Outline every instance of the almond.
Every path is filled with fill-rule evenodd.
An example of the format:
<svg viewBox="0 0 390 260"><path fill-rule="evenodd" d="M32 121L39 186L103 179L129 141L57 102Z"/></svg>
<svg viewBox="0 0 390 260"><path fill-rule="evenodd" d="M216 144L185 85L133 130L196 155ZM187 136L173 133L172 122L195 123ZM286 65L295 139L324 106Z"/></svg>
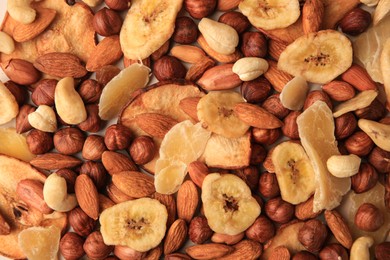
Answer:
<svg viewBox="0 0 390 260"><path fill-rule="evenodd" d="M195 64L193 64L188 70L185 79L191 81L195 81L199 79L203 74L207 70L215 65L215 61L212 59L208 57L204 57L206 58Z"/></svg>
<svg viewBox="0 0 390 260"><path fill-rule="evenodd" d="M289 74L285 72L278 69L277 68L277 62L271 60L267 60L269 65L269 69L264 74L265 78L270 82L276 91L281 92L283 88L289 81L293 79L293 77Z"/></svg>
<svg viewBox="0 0 390 260"><path fill-rule="evenodd" d="M209 172L209 170L207 166L204 162L197 161L193 161L195 162L192 162L187 166L187 170L190 177L193 182L200 188L202 188L203 181Z"/></svg>
<svg viewBox="0 0 390 260"><path fill-rule="evenodd" d="M139 198L148 196L155 192L154 183L154 178L144 173L139 172L135 171L126 171L117 173L112 176L112 181L115 186L121 191L127 195L134 198Z"/></svg>
<svg viewBox="0 0 390 260"><path fill-rule="evenodd" d="M207 70L197 82L197 84L207 91L213 90L225 90L232 89L240 85L242 82L237 74L234 73L232 69L234 64L226 64L220 65L214 67Z"/></svg>
<svg viewBox="0 0 390 260"><path fill-rule="evenodd" d="M335 237L345 248L350 249L352 245L353 241L351 233L347 224L343 217L342 218L341 214L334 210L329 211L328 209L326 212L325 210L325 218L328 225L328 226L332 232Z"/></svg>
<svg viewBox="0 0 390 260"><path fill-rule="evenodd" d="M242 55L237 48L235 52L231 54L222 54L217 52L210 47L206 41L206 40L203 35L200 35L197 40L198 43L205 52L214 59L221 63L233 63L242 57Z"/></svg>
<svg viewBox="0 0 390 260"><path fill-rule="evenodd" d="M188 229L187 225L185 221L181 219L177 219L171 226L168 231L165 237L164 248L164 254L166 255L174 252L177 250L185 243L187 235Z"/></svg>
<svg viewBox="0 0 390 260"><path fill-rule="evenodd" d="M234 248L230 246L222 244L212 243L208 243L210 244L204 244L191 246L186 248L185 250L187 254L191 257L195 259L213 259L222 257L232 252L233 252Z"/></svg>
<svg viewBox="0 0 390 260"><path fill-rule="evenodd" d="M178 191L177 196L177 208L178 218L183 219L189 223L193 217L195 213L199 203L199 196L196 185L191 181L187 179L181 186Z"/></svg>
<svg viewBox="0 0 390 260"><path fill-rule="evenodd" d="M221 258L219 259L223 260L227 260L246 259L258 259L262 253L262 245L259 243L252 240L243 240L233 246L234 250L232 253L228 254Z"/></svg>
<svg viewBox="0 0 390 260"><path fill-rule="evenodd" d="M52 76L63 78L68 77L80 78L86 75L87 71L83 65L81 64L81 60L76 56L70 53L52 52L54 53L48 53L41 56L37 58L33 65L37 69L42 72Z"/></svg>
<svg viewBox="0 0 390 260"><path fill-rule="evenodd" d="M270 259L287 260L291 259L291 256L289 251L287 247L283 246L279 246L274 249L273 250L270 255Z"/></svg>
<svg viewBox="0 0 390 260"><path fill-rule="evenodd" d="M152 197L152 198L156 199L161 203L166 206L168 214L167 227L171 226L176 219L176 203L174 195L170 194L171 195L162 194L155 192Z"/></svg>
<svg viewBox="0 0 390 260"><path fill-rule="evenodd" d="M303 30L305 34L311 33L319 31L321 26L324 14L324 5L322 0L309 0L305 2L305 3L302 10L302 22Z"/></svg>
<svg viewBox="0 0 390 260"><path fill-rule="evenodd" d="M194 120L194 121L199 122L199 120L197 114L197 105L200 99L200 97L189 97L181 100L180 99L179 106L181 110L182 110Z"/></svg>
<svg viewBox="0 0 390 260"><path fill-rule="evenodd" d="M37 11L37 15L35 19L32 23L28 24L18 23L15 27L13 31L13 37L16 42L24 42L33 39L41 33L49 26L56 16L56 10L43 8L38 10Z"/></svg>
<svg viewBox="0 0 390 260"><path fill-rule="evenodd" d="M314 196L313 196L308 199L308 200L297 205L296 204L295 211L295 216L300 220L306 220L314 218L318 216L323 212L321 211L317 212L313 212L313 206Z"/></svg>
<svg viewBox="0 0 390 260"><path fill-rule="evenodd" d="M53 212L53 210L48 206L44 200L43 193L43 183L39 181L30 179L25 179L20 181L17 185L16 192L21 200L23 200L27 205L32 207L38 210L44 214L49 214Z"/></svg>
<svg viewBox="0 0 390 260"><path fill-rule="evenodd" d="M118 34L113 36L106 37L97 45L95 49L90 56L87 62L86 67L88 71L96 71L106 65L112 64L119 60L122 57L123 53L121 49L120 43Z"/></svg>
<svg viewBox="0 0 390 260"><path fill-rule="evenodd" d="M273 129L281 127L284 124L276 117L270 113L266 110L256 105L251 104L242 102L235 105L233 109L236 116L242 120L245 123L251 126L264 129Z"/></svg>
<svg viewBox="0 0 390 260"><path fill-rule="evenodd" d="M284 43L283 42L271 39L269 39L268 42L268 52L271 57L275 60L277 61L279 58L281 53L286 49L287 45Z"/></svg>
<svg viewBox="0 0 390 260"><path fill-rule="evenodd" d="M111 207L117 204L108 197L104 195L99 193L98 195L99 199L99 215L102 212L106 209Z"/></svg>
<svg viewBox="0 0 390 260"><path fill-rule="evenodd" d="M144 113L136 116L135 119L136 122L139 127L148 134L152 136L152 137L163 138L168 131L176 124L177 124L177 121L172 118L168 116L156 113Z"/></svg>
<svg viewBox="0 0 390 260"><path fill-rule="evenodd" d="M343 81L334 80L322 86L323 91L329 95L331 99L335 100L336 101L346 101L354 97L355 95L355 91L353 87L348 83Z"/></svg>
<svg viewBox="0 0 390 260"><path fill-rule="evenodd" d="M371 90L377 90L377 88L376 84L372 79L364 68L356 64L353 64L350 68L341 75L341 78L346 82L350 84L360 91Z"/></svg>
<svg viewBox="0 0 390 260"><path fill-rule="evenodd" d="M0 235L7 235L11 233L11 228L9 224L5 219L1 213L0 214Z"/></svg>
<svg viewBox="0 0 390 260"><path fill-rule="evenodd" d="M127 195L121 191L111 182L112 183L107 184L106 189L106 193L109 198L115 203L117 204L123 202L135 199Z"/></svg>
<svg viewBox="0 0 390 260"><path fill-rule="evenodd" d="M182 61L190 63L197 63L203 60L206 56L206 55L203 50L198 47L190 45L177 45L171 49L171 55Z"/></svg>
<svg viewBox="0 0 390 260"><path fill-rule="evenodd" d="M222 11L227 11L231 10L236 9L241 1L242 0L225 0L221 1L218 1L217 6L217 10Z"/></svg>
<svg viewBox="0 0 390 260"><path fill-rule="evenodd" d="M91 219L97 220L99 216L99 198L97 189L92 180L87 174L81 174L76 178L75 187L75 194L80 207Z"/></svg>
<svg viewBox="0 0 390 260"><path fill-rule="evenodd" d="M134 171L138 170L138 169L134 162L127 156L123 154L112 151L104 151L102 155L102 161L103 165L109 174L111 175L124 171Z"/></svg>
<svg viewBox="0 0 390 260"><path fill-rule="evenodd" d="M64 168L72 168L78 166L82 164L82 161L79 159L68 155L64 155L57 153L46 153L35 158L30 161L30 164L34 166L35 167L46 170L52 170Z"/></svg>

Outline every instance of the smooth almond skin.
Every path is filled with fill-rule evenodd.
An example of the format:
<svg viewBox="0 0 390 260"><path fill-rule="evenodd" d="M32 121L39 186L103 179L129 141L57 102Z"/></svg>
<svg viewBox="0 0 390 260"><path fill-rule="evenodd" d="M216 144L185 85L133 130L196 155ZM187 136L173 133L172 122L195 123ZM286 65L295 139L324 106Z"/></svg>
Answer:
<svg viewBox="0 0 390 260"><path fill-rule="evenodd" d="M4 32L0 31L0 53L11 54L15 49L15 44L13 39L11 36Z"/></svg>
<svg viewBox="0 0 390 260"><path fill-rule="evenodd" d="M188 180L182 184L177 193L177 213L179 218L184 220L188 222L189 223L193 217L197 208L198 208L199 200L199 195L196 186L192 181Z"/></svg>
<svg viewBox="0 0 390 260"><path fill-rule="evenodd" d="M356 89L360 91L371 90L376 90L377 88L376 84L372 79L366 70L362 67L358 65L354 64L351 64L353 65L341 75L341 79L355 87Z"/></svg>
<svg viewBox="0 0 390 260"><path fill-rule="evenodd" d="M234 53L239 41L239 37L237 32L235 29L228 25L214 21L208 18L204 18L199 22L198 27L200 31L205 38L210 47L219 53L228 55Z"/></svg>
<svg viewBox="0 0 390 260"><path fill-rule="evenodd" d="M104 151L102 155L102 162L105 168L110 175L124 171L135 171L138 169L136 165L130 158L123 154L112 151Z"/></svg>
<svg viewBox="0 0 390 260"><path fill-rule="evenodd" d="M17 116L19 112L19 107L17 102L15 98L5 85L0 81L0 94L1 98L0 107L0 125L7 123Z"/></svg>
<svg viewBox="0 0 390 260"><path fill-rule="evenodd" d="M143 114L136 115L135 120L138 126L144 131L154 137L161 138L163 138L165 135L174 125L178 123L177 121L170 117L162 114L154 113L143 113Z"/></svg>
<svg viewBox="0 0 390 260"><path fill-rule="evenodd" d="M98 193L97 189L92 180L87 174L81 174L76 178L75 187L75 192L78 203L82 210L90 217L95 220L97 220L99 216L99 200Z"/></svg>
<svg viewBox="0 0 390 260"><path fill-rule="evenodd" d="M96 71L106 65L112 64L119 60L122 57L123 53L120 45L119 36L115 35L114 36L106 37L100 42L92 53L86 65L86 69L89 71Z"/></svg>
<svg viewBox="0 0 390 260"><path fill-rule="evenodd" d="M265 129L273 129L281 127L284 124L280 120L266 110L258 106L252 104L246 103L238 103L233 107L234 112L237 116L239 118L245 123L251 126L260 128Z"/></svg>
<svg viewBox="0 0 390 260"><path fill-rule="evenodd" d="M303 7L302 12L302 22L303 30L305 34L319 31L323 20L324 12L324 5L322 0L308 0L310 1L306 1Z"/></svg>
<svg viewBox="0 0 390 260"><path fill-rule="evenodd" d="M60 153L46 153L35 158L30 161L30 164L38 168L44 169L47 170L52 170L64 168L72 168L82 164L82 161L79 159L71 156L59 154Z"/></svg>
<svg viewBox="0 0 390 260"><path fill-rule="evenodd" d="M233 66L232 71L237 74L242 81L249 81L255 79L260 76L265 72L267 71L269 67L268 63L265 59L254 57L244 57L246 58L242 58L235 62Z"/></svg>
<svg viewBox="0 0 390 260"><path fill-rule="evenodd" d="M227 90L232 89L240 85L242 82L237 74L232 71L233 64L222 64L224 65L219 65L207 70L203 75L197 82L202 88L209 91L212 90Z"/></svg>

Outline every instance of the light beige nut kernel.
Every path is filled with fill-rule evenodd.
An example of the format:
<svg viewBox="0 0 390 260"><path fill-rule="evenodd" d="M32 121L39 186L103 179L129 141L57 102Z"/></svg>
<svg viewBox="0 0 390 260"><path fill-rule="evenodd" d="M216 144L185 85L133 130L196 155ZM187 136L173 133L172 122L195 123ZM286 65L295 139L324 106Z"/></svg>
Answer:
<svg viewBox="0 0 390 260"><path fill-rule="evenodd" d="M351 248L350 256L350 260L367 260L371 259L370 257L370 253L369 249L374 243L374 239L368 236L363 236L365 237L360 237L354 241L354 242Z"/></svg>
<svg viewBox="0 0 390 260"><path fill-rule="evenodd" d="M190 45L177 45L179 46L174 46L171 50L171 55L182 61L194 64L200 62L205 58L206 58L206 55L204 51L198 47Z"/></svg>
<svg viewBox="0 0 390 260"><path fill-rule="evenodd" d="M55 132L57 129L57 123L56 116L54 110L50 107L46 105L40 105L36 110L28 115L28 121L33 128L46 132Z"/></svg>
<svg viewBox="0 0 390 260"><path fill-rule="evenodd" d="M57 211L63 212L67 212L71 210L77 206L77 200L75 194L67 194L67 184L65 178L61 177L56 173L52 173L52 174L48 176L44 183L43 192L44 199L47 205L51 208Z"/></svg>
<svg viewBox="0 0 390 260"><path fill-rule="evenodd" d="M352 154L348 155L334 155L330 157L327 161L327 168L330 173L334 176L339 178L343 178L350 177L358 173L361 162L361 158L359 156Z"/></svg>
<svg viewBox="0 0 390 260"><path fill-rule="evenodd" d="M15 20L24 24L29 24L31 23L35 20L36 16L36 11L32 8L30 6L31 2L33 2L33 0L8 0L7 3L7 10L10 16ZM39 0L34 0L37 1Z"/></svg>
<svg viewBox="0 0 390 260"><path fill-rule="evenodd" d="M261 58L253 57L244 57L246 58L242 58L235 62L232 69L234 73L236 73L242 81L249 81L255 79L260 76L265 72L267 71L269 66L267 61Z"/></svg>
<svg viewBox="0 0 390 260"><path fill-rule="evenodd" d="M4 32L0 31L0 53L10 54L15 50L15 46L14 41L11 36Z"/></svg>
<svg viewBox="0 0 390 260"><path fill-rule="evenodd" d="M1 99L0 106L0 125L6 123L10 121L17 116L17 115L19 111L19 107L17 102L15 98L5 85L0 81L0 95ZM1 43L1 38L0 41Z"/></svg>

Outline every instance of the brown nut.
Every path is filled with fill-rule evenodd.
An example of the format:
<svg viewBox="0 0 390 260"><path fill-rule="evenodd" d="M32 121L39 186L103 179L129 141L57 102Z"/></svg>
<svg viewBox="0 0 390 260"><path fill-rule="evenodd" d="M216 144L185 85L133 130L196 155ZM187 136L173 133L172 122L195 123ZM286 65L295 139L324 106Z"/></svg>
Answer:
<svg viewBox="0 0 390 260"><path fill-rule="evenodd" d="M378 147L375 147L371 152L369 155L368 160L371 165L380 173L386 173L390 171L390 152L388 152Z"/></svg>
<svg viewBox="0 0 390 260"><path fill-rule="evenodd" d="M347 34L355 36L363 32L368 28L372 21L370 13L358 7L352 10L343 17L339 23L339 25L342 31Z"/></svg>
<svg viewBox="0 0 390 260"><path fill-rule="evenodd" d="M239 242L244 238L245 234L246 233L242 232L235 235L229 235L217 233L214 233L211 238L211 241L215 243L223 243L229 245L233 245Z"/></svg>
<svg viewBox="0 0 390 260"><path fill-rule="evenodd" d="M251 149L250 164L253 165L257 165L263 162L265 159L267 155L267 152L263 146L259 144L252 143L251 145Z"/></svg>
<svg viewBox="0 0 390 260"><path fill-rule="evenodd" d="M320 251L327 237L327 229L325 225L320 221L316 219L311 219L304 224L299 231L298 235L298 239L303 246L309 251L312 252L316 252Z"/></svg>
<svg viewBox="0 0 390 260"><path fill-rule="evenodd" d="M318 259L317 256L307 251L301 251L297 253L290 259L293 260L316 260Z"/></svg>
<svg viewBox="0 0 390 260"><path fill-rule="evenodd" d="M107 174L106 170L101 162L87 161L81 165L79 173L88 175L94 183L98 189L102 188L106 183Z"/></svg>
<svg viewBox="0 0 390 260"><path fill-rule="evenodd" d="M268 53L273 59L277 61L279 59L280 55L285 49L287 47L286 43L272 39L269 39L268 42Z"/></svg>
<svg viewBox="0 0 390 260"><path fill-rule="evenodd" d="M284 118L289 114L290 110L284 107L281 102L279 96L279 94L274 94L270 96L263 102L262 107L272 114L279 118L279 119L283 119Z"/></svg>
<svg viewBox="0 0 390 260"><path fill-rule="evenodd" d="M226 24L230 26L236 30L238 34L240 34L247 30L251 25L247 17L241 13L239 12L234 11L230 11L223 14L219 17L218 22Z"/></svg>
<svg viewBox="0 0 390 260"><path fill-rule="evenodd" d="M259 173L259 169L255 166L250 166L234 171L235 174L243 180L245 181L245 183L249 186L251 190L253 190L258 186L260 174Z"/></svg>
<svg viewBox="0 0 390 260"><path fill-rule="evenodd" d="M103 86L104 86L113 78L120 73L121 70L117 67L114 65L107 65L102 67L96 71L96 78L97 82Z"/></svg>
<svg viewBox="0 0 390 260"><path fill-rule="evenodd" d="M200 188L202 188L203 181L209 172L209 169L205 163L199 161L195 161L193 162L192 162L187 166L187 170L190 177L193 182Z"/></svg>
<svg viewBox="0 0 390 260"><path fill-rule="evenodd" d="M26 138L26 141L29 149L31 153L36 154L43 154L49 152L54 146L52 133L46 132L41 131L36 129L32 129L28 134Z"/></svg>
<svg viewBox="0 0 390 260"><path fill-rule="evenodd" d="M177 79L181 79L185 78L187 70L186 69L182 63L176 58L175 57L166 55L155 61L153 68L154 73L156 77L159 81Z"/></svg>
<svg viewBox="0 0 390 260"><path fill-rule="evenodd" d="M241 85L240 90L242 95L246 100L247 102L252 103L259 103L263 101L268 97L271 92L271 85L269 81L265 78L262 76L250 81L246 81Z"/></svg>
<svg viewBox="0 0 390 260"><path fill-rule="evenodd" d="M95 103L99 101L103 88L104 87L95 80L91 79L86 79L88 80L83 81L80 86L78 90L78 92L83 101L87 104L91 103Z"/></svg>
<svg viewBox="0 0 390 260"><path fill-rule="evenodd" d="M99 116L99 110L98 105L94 104L88 104L90 105L86 105L87 116L86 120L77 125L82 131L91 132L97 132L101 130L102 126L102 121L100 117Z"/></svg>
<svg viewBox="0 0 390 260"><path fill-rule="evenodd" d="M41 182L37 180L29 179L25 179L23 180L22 180L17 183L16 192L19 198L23 201L29 206L36 209L40 212L44 214L49 214L53 212L53 208L52 210L46 203L43 196L43 188L44 184Z"/></svg>
<svg viewBox="0 0 390 260"><path fill-rule="evenodd" d="M259 193L266 198L272 198L280 195L280 191L277 179L275 173L274 173L265 172L260 175L258 186Z"/></svg>
<svg viewBox="0 0 390 260"><path fill-rule="evenodd" d="M106 129L104 140L106 147L110 150L119 150L128 148L130 146L132 135L132 133L130 129L122 125L118 124L113 124Z"/></svg>
<svg viewBox="0 0 390 260"><path fill-rule="evenodd" d="M330 244L326 246L320 251L319 256L321 260L349 260L347 251L344 247L339 244Z"/></svg>
<svg viewBox="0 0 390 260"><path fill-rule="evenodd" d="M213 232L209 226L207 220L204 216L198 216L194 218L190 221L188 233L191 241L197 244L202 244L208 240L213 234Z"/></svg>
<svg viewBox="0 0 390 260"><path fill-rule="evenodd" d="M276 197L271 199L266 202L265 207L265 212L268 217L275 222L282 224L286 223L291 220L294 215L294 205L291 204L285 201L280 197Z"/></svg>
<svg viewBox="0 0 390 260"><path fill-rule="evenodd" d="M59 176L62 177L66 180L67 188L67 193L74 193L74 187L76 179L78 175L73 171L69 169L65 168L61 169L60 169L55 173Z"/></svg>
<svg viewBox="0 0 390 260"><path fill-rule="evenodd" d="M278 140L281 135L281 131L279 128L275 129L262 129L254 127L253 127L251 133L252 131L252 140L257 143L259 143L265 145L270 145L274 143Z"/></svg>
<svg viewBox="0 0 390 260"><path fill-rule="evenodd" d="M99 231L95 231L88 236L85 241L83 247L86 254L90 259L103 259L109 255L114 249L114 246L108 246L104 244L104 241L102 235Z"/></svg>
<svg viewBox="0 0 390 260"><path fill-rule="evenodd" d="M245 57L258 57L262 58L266 56L268 47L267 45L267 41L263 34L259 32L245 32L242 36L241 50Z"/></svg>
<svg viewBox="0 0 390 260"><path fill-rule="evenodd" d="M261 215L255 220L255 221L245 232L246 237L252 240L262 243L264 243L271 239L275 234L275 227L271 220L266 217L267 216Z"/></svg>
<svg viewBox="0 0 390 260"><path fill-rule="evenodd" d="M358 173L351 177L351 187L354 191L356 193L361 193L365 192L369 190L375 186L378 180L378 175L375 169L372 165L368 163L362 162L359 169Z"/></svg>
<svg viewBox="0 0 390 260"><path fill-rule="evenodd" d="M95 227L96 221L89 217L80 207L75 208L69 212L68 218L69 222L70 225L77 234L84 237L88 236L94 229Z"/></svg>
<svg viewBox="0 0 390 260"><path fill-rule="evenodd" d="M353 113L349 112L338 117L334 119L335 127L335 133L336 139L343 139L348 137L355 132L355 130L357 126L357 121Z"/></svg>
<svg viewBox="0 0 390 260"><path fill-rule="evenodd" d="M38 106L40 105L44 105L53 106L54 104L54 96L55 88L57 84L58 81L54 79L42 79L37 83L35 88L31 95L31 99L34 104Z"/></svg>
<svg viewBox="0 0 390 260"><path fill-rule="evenodd" d="M19 112L15 120L16 130L17 133L24 133L32 129L32 127L29 122L28 119L28 115L36 110L36 107L32 106L28 104L26 104L21 107L20 106Z"/></svg>
<svg viewBox="0 0 390 260"><path fill-rule="evenodd" d="M55 133L53 139L54 143L54 147L58 150L57 151L63 154L68 155L74 154L79 152L82 150L85 139L85 137L82 131L77 128L69 127L68 128L64 128L59 130Z"/></svg>
<svg viewBox="0 0 390 260"><path fill-rule="evenodd" d="M356 226L360 229L364 231L371 232L377 231L384 223L384 217L382 212L374 205L370 203L363 203L358 209L355 215L354 222Z"/></svg>
<svg viewBox="0 0 390 260"><path fill-rule="evenodd" d="M86 138L82 151L82 157L87 160L100 160L104 151L108 150L107 149L104 143L104 139L102 136L96 135L91 135Z"/></svg>
<svg viewBox="0 0 390 260"><path fill-rule="evenodd" d="M189 17L181 16L183 17L178 17L175 22L175 28L174 32L172 36L173 41L180 44L190 44L195 42L198 36L198 29L196 23Z"/></svg>
<svg viewBox="0 0 390 260"><path fill-rule="evenodd" d="M358 109L354 111L355 115L359 118L377 121L386 115L386 108L384 104L377 98L370 104L370 105L364 108Z"/></svg>
<svg viewBox="0 0 390 260"><path fill-rule="evenodd" d="M213 13L217 3L217 0L210 0L206 1L202 0L184 0L184 7L187 12L191 15L191 17L198 19L201 19Z"/></svg>
<svg viewBox="0 0 390 260"><path fill-rule="evenodd" d="M290 138L291 139L299 139L299 135L297 121L298 116L302 113L299 111L292 111L284 118L283 123L284 123L281 129L284 135Z"/></svg>
<svg viewBox="0 0 390 260"><path fill-rule="evenodd" d="M303 110L305 110L316 102L320 100L326 103L331 110L333 107L332 103L329 97L324 91L319 90L315 90L310 92L309 92L306 98L304 105Z"/></svg>
<svg viewBox="0 0 390 260"><path fill-rule="evenodd" d="M9 64L4 64L4 65L3 69L5 74L14 82L21 85L30 85L36 82L40 79L41 75L41 74L33 65L33 64L25 60L19 59L12 59L7 63Z"/></svg>
<svg viewBox="0 0 390 260"><path fill-rule="evenodd" d="M314 196L311 196L308 200L297 205L296 204L295 211L295 216L300 220L306 220L314 218L318 216L322 213L322 211L314 212L313 213L313 208Z"/></svg>
<svg viewBox="0 0 390 260"><path fill-rule="evenodd" d="M140 165L145 164L151 161L154 157L157 151L157 148L152 138L148 136L140 136L135 138L131 144L129 149L129 153L131 157L135 163Z"/></svg>
<svg viewBox="0 0 390 260"><path fill-rule="evenodd" d="M390 242L383 242L381 243L376 245L375 248L375 256L377 260L381 260L390 259Z"/></svg>
<svg viewBox="0 0 390 260"><path fill-rule="evenodd" d="M128 9L131 5L131 1L129 0L104 0L106 5L110 8L117 11L120 11Z"/></svg>
<svg viewBox="0 0 390 260"><path fill-rule="evenodd" d="M150 55L151 59L154 61L158 60L159 59L168 53L168 52L170 48L170 41L168 40L159 48Z"/></svg>
<svg viewBox="0 0 390 260"><path fill-rule="evenodd" d="M348 100L354 97L355 95L355 91L353 87L348 83L343 81L334 80L322 86L322 90L329 95L330 98L334 100L339 102Z"/></svg>
<svg viewBox="0 0 390 260"><path fill-rule="evenodd" d="M116 256L120 259L129 259L140 260L145 258L146 253L144 252L139 252L129 247L124 246L116 245L113 252L115 256Z"/></svg>
<svg viewBox="0 0 390 260"><path fill-rule="evenodd" d="M364 132L362 131L357 131L354 133L346 139L344 143L345 147L349 153L357 155L362 157L368 155L374 146L374 144L370 137Z"/></svg>
<svg viewBox="0 0 390 260"><path fill-rule="evenodd" d="M67 260L76 260L81 258L85 253L83 248L84 240L82 237L77 234L73 232L68 232L61 238L59 248L62 256Z"/></svg>
<svg viewBox="0 0 390 260"><path fill-rule="evenodd" d="M22 106L26 101L28 96L28 92L26 88L19 85L11 81L8 81L3 84L6 86L6 87L11 93L15 98L15 99L19 106Z"/></svg>
<svg viewBox="0 0 390 260"><path fill-rule="evenodd" d="M289 260L291 259L291 255L287 247L286 247L282 245L274 248L270 254L268 259L271 260Z"/></svg>
<svg viewBox="0 0 390 260"><path fill-rule="evenodd" d="M101 35L104 36L109 36L114 35L119 33L122 25L122 20L118 13L113 10L112 10L105 7L96 12L93 19L93 26L96 32Z"/></svg>

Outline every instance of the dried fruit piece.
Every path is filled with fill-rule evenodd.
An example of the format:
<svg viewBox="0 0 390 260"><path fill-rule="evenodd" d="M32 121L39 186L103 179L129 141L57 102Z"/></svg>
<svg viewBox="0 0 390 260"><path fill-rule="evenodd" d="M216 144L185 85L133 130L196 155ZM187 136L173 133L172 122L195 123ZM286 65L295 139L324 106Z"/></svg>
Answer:
<svg viewBox="0 0 390 260"><path fill-rule="evenodd" d="M35 157L35 155L31 153L28 147L25 136L16 132L15 128L0 128L0 153L6 155L22 160L27 162L31 160Z"/></svg>
<svg viewBox="0 0 390 260"><path fill-rule="evenodd" d="M382 0L378 2L378 4L375 9L373 16L373 22L374 26L376 25L387 16L390 14L390 1L386 0Z"/></svg>
<svg viewBox="0 0 390 260"><path fill-rule="evenodd" d="M310 161L301 145L297 143L289 142L284 142L275 147L272 153L272 161L275 167L275 172L278 182L282 198L286 201L295 205L305 201L313 194L315 190L314 171Z"/></svg>
<svg viewBox="0 0 390 260"><path fill-rule="evenodd" d="M283 106L288 109L297 111L302 109L304 105L306 98L307 95L310 89L306 81L303 77L299 76L296 76L284 86L281 93L280 94L280 100Z"/></svg>
<svg viewBox="0 0 390 260"><path fill-rule="evenodd" d="M150 69L143 65L136 63L124 69L107 84L103 90L100 98L99 105L99 116L104 120L108 120L113 118L118 115L123 106L128 102L133 92L141 88L145 87L149 80Z"/></svg>
<svg viewBox="0 0 390 260"><path fill-rule="evenodd" d="M350 40L340 32L332 30L326 30L316 33L311 33L303 36L297 39L284 50L281 54L278 63L278 68L286 72L295 76L301 76L310 82L322 84L329 82L348 69L352 63L352 46Z"/></svg>
<svg viewBox="0 0 390 260"><path fill-rule="evenodd" d="M366 90L368 91L363 91L358 94L354 97L338 105L334 108L333 117L338 117L346 113L367 107L372 103L377 96L378 92L374 90Z"/></svg>
<svg viewBox="0 0 390 260"><path fill-rule="evenodd" d="M209 225L212 230L218 233L232 235L236 235L246 230L254 222L261 212L261 208L257 202L252 196L251 191L244 181L235 175L231 174L226 174L222 175L218 173L211 173L206 176L203 182L201 196L205 215Z"/></svg>
<svg viewBox="0 0 390 260"><path fill-rule="evenodd" d="M0 81L0 94L1 98L0 109L0 125L4 124L10 121L17 116L17 115L19 111L19 107L17 102L14 96L8 88Z"/></svg>
<svg viewBox="0 0 390 260"><path fill-rule="evenodd" d="M376 145L384 150L389 151L390 151L390 145L389 141L390 133L390 125L384 124L369 120L365 119L359 119L358 124L359 128L365 132L372 140Z"/></svg>
<svg viewBox="0 0 390 260"><path fill-rule="evenodd" d="M380 65L383 78L384 87L387 99L387 103L390 104L390 39L388 39L385 43L382 50L380 60Z"/></svg>
<svg viewBox="0 0 390 260"><path fill-rule="evenodd" d="M315 184L316 188L314 196L314 200L313 211L316 212L323 209L332 209L336 207L340 204L343 195L347 193L350 189L350 178L337 178L330 174L326 167L326 161L333 155L340 155L334 133L335 127L332 112L326 104L326 102L318 101L304 111L297 119L298 129L302 144L312 163L315 174Z"/></svg>
<svg viewBox="0 0 390 260"><path fill-rule="evenodd" d="M105 244L110 245L118 245L127 246L139 252L145 252L152 248L156 247L162 240L165 234L168 215L166 207L157 200L148 198L141 198L134 200L120 203L103 211L100 216L101 231Z"/></svg>

